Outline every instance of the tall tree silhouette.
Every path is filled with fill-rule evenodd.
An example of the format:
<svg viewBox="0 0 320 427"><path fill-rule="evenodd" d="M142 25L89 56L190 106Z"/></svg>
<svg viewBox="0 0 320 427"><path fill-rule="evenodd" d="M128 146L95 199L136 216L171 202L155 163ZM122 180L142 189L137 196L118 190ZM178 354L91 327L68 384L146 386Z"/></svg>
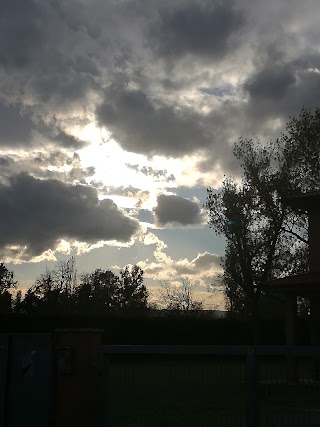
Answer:
<svg viewBox="0 0 320 427"><path fill-rule="evenodd" d="M206 206L209 217L209 225L216 233L226 236L227 242L222 281L231 309L244 312L254 325L258 323L258 304L261 294L257 285L261 281L306 271L308 263L307 226L307 215L299 215L283 202L283 196L293 193L320 190L320 108L313 110L303 109L300 115L291 119L287 125L286 132L275 141L264 144L243 138L235 145L234 153L243 169L242 181L239 185L234 178L225 178L220 192L208 187Z"/></svg>

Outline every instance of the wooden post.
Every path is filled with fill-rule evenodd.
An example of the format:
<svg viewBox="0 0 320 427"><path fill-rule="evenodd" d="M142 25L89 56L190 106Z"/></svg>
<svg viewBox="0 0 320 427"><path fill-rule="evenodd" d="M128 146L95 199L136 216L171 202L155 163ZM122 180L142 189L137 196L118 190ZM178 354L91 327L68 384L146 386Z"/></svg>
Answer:
<svg viewBox="0 0 320 427"><path fill-rule="evenodd" d="M99 379L98 374L99 354L101 343L102 330L86 329L67 329L55 331L55 338L56 371L55 404L55 427L66 427L75 426L80 427L97 426L99 417Z"/></svg>
<svg viewBox="0 0 320 427"><path fill-rule="evenodd" d="M296 295L286 295L285 304L285 326L286 344L289 346L294 346L296 343L296 328L297 306L297 299ZM297 363L296 356L288 354L287 359L287 380L288 384L295 384L297 380Z"/></svg>

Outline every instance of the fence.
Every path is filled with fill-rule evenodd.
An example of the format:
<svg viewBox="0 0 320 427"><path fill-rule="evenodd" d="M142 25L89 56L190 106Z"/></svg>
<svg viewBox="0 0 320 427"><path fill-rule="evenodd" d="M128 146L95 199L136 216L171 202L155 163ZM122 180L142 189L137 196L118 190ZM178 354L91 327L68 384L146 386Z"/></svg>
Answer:
<svg viewBox="0 0 320 427"><path fill-rule="evenodd" d="M61 330L53 334L17 334L0 336L0 427L63 427L72 425L105 427L144 426L178 426L257 427L314 427L320 425L320 397L319 370L320 346L305 347L265 346L167 346L163 345L141 346L101 346L101 330ZM292 377L292 368L288 382L288 359L291 367L295 367L296 377Z"/></svg>
<svg viewBox="0 0 320 427"><path fill-rule="evenodd" d="M320 347L250 346L140 346L102 346L103 366L103 380L101 426L159 426L163 425L186 426L220 426L303 427L320 426L320 388L317 376L317 360L320 355ZM296 378L292 378L288 381L288 360L296 365Z"/></svg>

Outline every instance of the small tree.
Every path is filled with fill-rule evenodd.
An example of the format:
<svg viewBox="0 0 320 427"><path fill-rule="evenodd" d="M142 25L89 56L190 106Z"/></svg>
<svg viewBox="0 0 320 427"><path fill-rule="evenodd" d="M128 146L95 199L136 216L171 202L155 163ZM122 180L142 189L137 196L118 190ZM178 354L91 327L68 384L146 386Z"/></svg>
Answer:
<svg viewBox="0 0 320 427"><path fill-rule="evenodd" d="M167 281L162 281L160 284L161 288L160 293L160 302L164 304L165 309L181 311L202 310L203 306L201 301L195 300L193 294L194 286L189 279L185 278L181 278L180 283L177 287Z"/></svg>
<svg viewBox="0 0 320 427"><path fill-rule="evenodd" d="M118 294L118 298L119 304L121 309L133 310L137 310L146 309L148 306L148 297L149 295L146 287L143 283L143 276L144 272L139 266L135 265L131 269L127 266L122 270L120 272L121 279Z"/></svg>

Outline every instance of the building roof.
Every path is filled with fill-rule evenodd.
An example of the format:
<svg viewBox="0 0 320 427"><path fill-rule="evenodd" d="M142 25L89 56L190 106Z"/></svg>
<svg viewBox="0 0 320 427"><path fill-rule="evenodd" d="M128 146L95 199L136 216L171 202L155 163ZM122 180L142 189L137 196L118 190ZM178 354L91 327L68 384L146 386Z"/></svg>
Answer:
<svg viewBox="0 0 320 427"><path fill-rule="evenodd" d="M320 294L320 272L310 272L304 274L289 276L260 283L258 286L261 290L266 291L285 294L293 294L303 296L308 296L314 294Z"/></svg>
<svg viewBox="0 0 320 427"><path fill-rule="evenodd" d="M307 210L313 207L320 207L320 191L312 191L314 192L300 193L293 194L286 196L282 197L282 201L286 204L287 204L295 208L306 210Z"/></svg>

